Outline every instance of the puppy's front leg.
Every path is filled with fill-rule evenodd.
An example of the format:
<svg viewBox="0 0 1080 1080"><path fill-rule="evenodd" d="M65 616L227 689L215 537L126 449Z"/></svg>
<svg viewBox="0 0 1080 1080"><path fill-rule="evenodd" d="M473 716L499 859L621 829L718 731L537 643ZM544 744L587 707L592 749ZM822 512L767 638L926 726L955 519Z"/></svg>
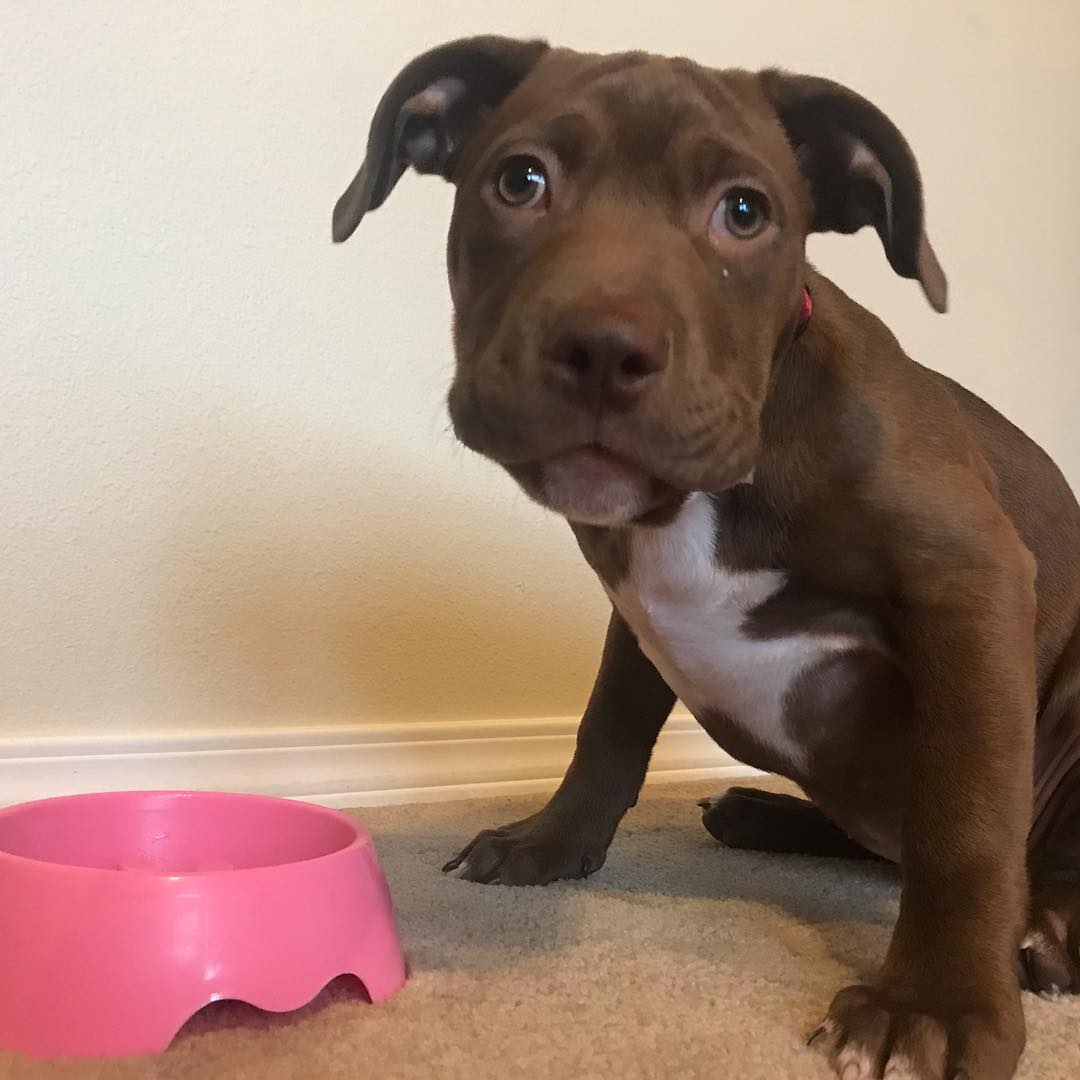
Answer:
<svg viewBox="0 0 1080 1080"><path fill-rule="evenodd" d="M938 572L921 567L919 588L910 588L897 626L914 690L915 710L909 796L903 826L903 889L898 922L884 966L874 985L845 988L834 1000L824 1025L811 1041L828 1053L843 1080L886 1076L922 1080L1006 1080L1013 1075L1024 1044L1024 1025L1015 966L1027 901L1025 851L1031 811L1033 730L1036 709L1034 563L1005 521L991 530L988 549L969 551Z"/></svg>
<svg viewBox="0 0 1080 1080"><path fill-rule="evenodd" d="M444 867L445 872L461 868L461 876L473 881L514 885L544 884L560 878L581 878L601 868L614 833L625 812L635 804L655 741L676 697L641 651L634 636L620 616L613 612L595 685L579 729L575 754L562 784L542 810L527 819L482 832Z"/></svg>

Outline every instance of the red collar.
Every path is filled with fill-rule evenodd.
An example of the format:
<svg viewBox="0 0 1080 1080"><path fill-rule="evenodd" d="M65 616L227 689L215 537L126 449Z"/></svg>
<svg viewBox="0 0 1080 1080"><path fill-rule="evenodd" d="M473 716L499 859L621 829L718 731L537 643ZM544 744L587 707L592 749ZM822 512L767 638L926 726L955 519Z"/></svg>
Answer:
<svg viewBox="0 0 1080 1080"><path fill-rule="evenodd" d="M809 289L804 287L800 312L794 336L797 339L805 330L810 320L813 310L813 302Z"/></svg>

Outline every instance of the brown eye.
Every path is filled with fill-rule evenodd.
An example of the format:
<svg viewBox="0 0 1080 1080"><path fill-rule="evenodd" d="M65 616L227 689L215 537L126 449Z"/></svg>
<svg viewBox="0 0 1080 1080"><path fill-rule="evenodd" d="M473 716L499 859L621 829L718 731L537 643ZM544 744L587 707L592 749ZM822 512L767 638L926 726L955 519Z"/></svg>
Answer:
<svg viewBox="0 0 1080 1080"><path fill-rule="evenodd" d="M750 240L760 235L770 223L770 210L767 198L758 191L747 188L734 188L721 199L713 213L710 223L710 231L718 235L727 235L740 240Z"/></svg>
<svg viewBox="0 0 1080 1080"><path fill-rule="evenodd" d="M510 207L525 209L536 207L546 201L548 184L545 168L537 158L525 155L516 155L505 160L500 167L495 186L496 192L500 200Z"/></svg>

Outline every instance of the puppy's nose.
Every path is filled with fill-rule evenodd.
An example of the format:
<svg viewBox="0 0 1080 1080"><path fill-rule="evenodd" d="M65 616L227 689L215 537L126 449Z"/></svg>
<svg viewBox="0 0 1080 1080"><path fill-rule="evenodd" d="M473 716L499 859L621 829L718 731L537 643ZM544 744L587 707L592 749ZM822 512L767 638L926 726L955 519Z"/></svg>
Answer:
<svg viewBox="0 0 1080 1080"><path fill-rule="evenodd" d="M591 407L630 408L656 380L667 364L666 337L662 333L626 320L607 316L578 316L563 321L554 337L547 355L549 372L572 395Z"/></svg>

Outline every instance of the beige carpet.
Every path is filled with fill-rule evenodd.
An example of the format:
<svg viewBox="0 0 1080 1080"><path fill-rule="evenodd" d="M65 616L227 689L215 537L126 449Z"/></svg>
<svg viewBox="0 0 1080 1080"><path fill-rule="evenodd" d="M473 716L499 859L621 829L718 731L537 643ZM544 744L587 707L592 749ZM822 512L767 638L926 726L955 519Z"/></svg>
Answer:
<svg viewBox="0 0 1080 1080"><path fill-rule="evenodd" d="M301 1012L276 1017L230 1002L210 1007L193 1020L164 1056L115 1062L45 1065L0 1053L3 1080L162 1080L391 1078L670 1078L825 1080L829 1073L802 1044L838 988L870 971L883 952L896 910L897 882L886 866L726 851L701 828L695 799L717 785L652 787L623 825L602 871L588 881L525 889L478 886L440 875L439 866L480 828L520 817L542 799L507 799L365 810L393 888L412 973L408 986L387 1005L368 1006L343 979ZM1026 995L1030 1045L1020 1075L1028 1080L1080 1077L1080 1000L1046 1001Z"/></svg>

